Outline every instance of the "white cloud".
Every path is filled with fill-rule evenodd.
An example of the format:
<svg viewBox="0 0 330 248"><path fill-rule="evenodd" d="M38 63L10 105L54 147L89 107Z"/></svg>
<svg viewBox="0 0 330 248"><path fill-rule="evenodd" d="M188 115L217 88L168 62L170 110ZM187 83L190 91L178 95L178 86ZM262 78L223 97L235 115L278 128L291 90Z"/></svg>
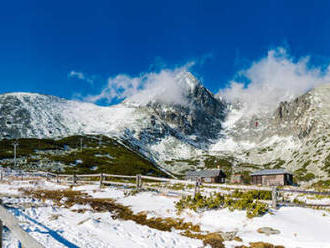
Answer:
<svg viewBox="0 0 330 248"><path fill-rule="evenodd" d="M311 67L309 61L309 57L304 57L297 60L287 54L286 50L281 48L269 51L267 56L258 61L253 63L251 67L238 73L236 78L243 78L246 80L235 80L231 81L229 87L220 90L218 95L232 102L241 101L246 107L247 113L255 113L259 111L268 111L272 110L282 101L287 101L304 93L315 86L326 83L330 83L330 65L325 69L318 67Z"/></svg>
<svg viewBox="0 0 330 248"><path fill-rule="evenodd" d="M68 75L69 78L75 78L85 81L90 84L93 85L94 81L93 78L88 76L84 73L72 70Z"/></svg>
<svg viewBox="0 0 330 248"><path fill-rule="evenodd" d="M107 82L107 84L99 94L95 95L90 95L84 98L84 100L94 103L104 99L106 102L111 103L114 99L121 100L125 99L128 102L140 105L144 105L152 101L163 103L185 104L185 95L188 89L196 83L188 78L181 79L183 74L187 75L187 71L194 63L189 63L184 66L174 69L164 69L157 73L145 73L138 77L133 77L123 74L118 75L114 77L110 77Z"/></svg>

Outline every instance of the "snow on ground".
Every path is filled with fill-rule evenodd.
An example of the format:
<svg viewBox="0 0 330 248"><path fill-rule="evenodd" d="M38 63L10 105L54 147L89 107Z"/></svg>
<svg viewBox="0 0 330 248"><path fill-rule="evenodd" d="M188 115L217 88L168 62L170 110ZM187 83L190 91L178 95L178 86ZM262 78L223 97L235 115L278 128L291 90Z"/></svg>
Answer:
<svg viewBox="0 0 330 248"><path fill-rule="evenodd" d="M201 245L201 241L196 240L183 237L177 233L167 232L163 232L136 224L132 221L127 221L113 220L110 213L95 213L88 211L80 214L74 213L69 210L64 208L45 207L36 209L28 209L25 211L18 210L12 211L24 222L23 226L28 228L30 233L34 237L47 247L57 248L58 247L98 247L96 248L116 247L120 248L133 247L197 247ZM17 247L17 244L8 244L4 247Z"/></svg>
<svg viewBox="0 0 330 248"><path fill-rule="evenodd" d="M154 192L145 192L127 196L129 189L112 187L107 187L100 189L98 185L74 186L74 190L83 191L96 198L110 198L125 206L129 206L136 213L143 211L148 213L148 217L175 217L184 218L185 221L200 225L202 230L213 232L235 232L244 242L230 241L225 242L226 247L230 248L251 242L263 241L278 245L283 245L287 248L330 248L330 212L305 208L291 207L284 207L263 216L251 219L247 219L245 211L236 211L232 212L227 209L206 211L198 213L191 211L184 211L181 216L177 216L174 205L179 198L172 196L168 196ZM75 205L70 209L54 206L51 201L42 202L38 200L33 201L29 198L17 197L8 198L9 193L17 196L21 193L16 189L23 187L38 187L48 189L59 189L68 188L68 186L61 186L41 180L36 183L13 181L9 184L5 182L0 184L0 193L7 196L1 198L6 203L10 203L10 211L20 219L23 227L32 235L47 247L131 247L202 247L202 241L181 236L174 230L170 232L161 231L137 224L132 221L113 220L110 213L97 213L90 211L79 213L71 210L91 208L87 206ZM4 247L17 247L18 241L6 230L5 235ZM263 227L271 227L280 231L280 234L268 236L257 232L257 229ZM22 205L32 201L35 206Z"/></svg>
<svg viewBox="0 0 330 248"><path fill-rule="evenodd" d="M148 211L148 217L160 216L163 217L176 217L175 202L179 199L175 197L169 197L150 192L144 192L138 194L134 196L131 196L118 200L119 203L126 206L130 206L133 212L137 213L144 211Z"/></svg>

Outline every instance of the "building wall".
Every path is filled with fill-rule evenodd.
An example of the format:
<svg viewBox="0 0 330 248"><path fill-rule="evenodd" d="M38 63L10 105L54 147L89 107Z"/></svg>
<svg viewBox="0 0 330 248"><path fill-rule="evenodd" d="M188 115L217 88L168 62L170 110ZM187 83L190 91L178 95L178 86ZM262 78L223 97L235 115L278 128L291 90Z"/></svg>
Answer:
<svg viewBox="0 0 330 248"><path fill-rule="evenodd" d="M259 176L254 175L252 176L251 177L252 181L251 179L252 184L262 184L262 176L258 175Z"/></svg>
<svg viewBox="0 0 330 248"><path fill-rule="evenodd" d="M225 181L225 177L218 176L216 177L205 177L201 178L202 180L202 182L209 183L224 183ZM185 180L195 181L200 177L193 176L185 176Z"/></svg>
<svg viewBox="0 0 330 248"><path fill-rule="evenodd" d="M238 174L235 174L231 176L231 183L236 183L240 184L243 183L243 179L242 175Z"/></svg>
<svg viewBox="0 0 330 248"><path fill-rule="evenodd" d="M209 183L213 183L215 180L215 178L209 177L205 177L207 178L202 178L202 182Z"/></svg>
<svg viewBox="0 0 330 248"><path fill-rule="evenodd" d="M282 174L278 175L263 175L262 178L262 185L272 186L283 185L285 184L284 177L284 175Z"/></svg>

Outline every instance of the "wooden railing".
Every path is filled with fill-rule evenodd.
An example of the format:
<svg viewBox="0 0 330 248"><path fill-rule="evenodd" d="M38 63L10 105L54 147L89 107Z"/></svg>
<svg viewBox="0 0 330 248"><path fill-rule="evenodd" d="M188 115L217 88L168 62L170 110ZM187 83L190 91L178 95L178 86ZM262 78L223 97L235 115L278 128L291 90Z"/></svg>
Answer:
<svg viewBox="0 0 330 248"><path fill-rule="evenodd" d="M100 185L100 188L104 184L120 185L123 186L135 187L138 189L144 188L153 189L158 189L154 183L159 182L173 184L194 185L194 192L200 192L200 186L194 181L149 176L139 175L134 176L122 175L109 174L105 173L93 174L58 174L47 172L35 172L31 175L41 175L45 177L50 180L56 180L57 183L68 182L74 185L80 182L94 183ZM203 183L202 186L217 189L219 190L224 189L253 190L257 190L272 191L272 205L275 209L279 202L278 197L279 192L290 192L295 193L314 194L321 195L330 196L330 192L323 192L313 191L298 189L284 189L276 187L267 186L245 185L237 185L219 184ZM127 179L131 181L134 179L135 183L132 182L118 181L111 180L111 178ZM325 207L330 207L330 205L321 205ZM187 192L182 192L182 194L187 194ZM313 204L315 205L322 206L319 204Z"/></svg>
<svg viewBox="0 0 330 248"><path fill-rule="evenodd" d="M23 178L23 176L29 177L33 176L40 177L40 176L45 177L49 180L57 181L57 183L66 182L72 183L74 185L80 182L85 182L99 184L100 187L105 184L122 185L139 188L157 188L152 185L156 182L160 182L174 184L195 185L194 193L199 192L200 186L193 181L147 176L139 175L134 176L109 174L105 173L93 174L58 174L46 172L34 172L32 173L27 173L23 175L19 174L19 176ZM2 229L3 225L7 226L21 243L24 248L42 248L43 246L19 226L19 221L2 205L0 200L0 248L2 248ZM324 192L310 191L298 189L283 189L276 187L271 187L265 186L261 187L257 186L250 186L218 184L203 183L203 186L210 187L216 189L223 189L256 190L272 191L272 201L271 206L276 209L279 203L278 194L280 192L311 194L316 194L326 196L330 196L330 192ZM111 180L111 178L127 179L131 181L134 179L135 183L131 182L115 181ZM330 207L330 205L311 204L315 206ZM5 175L1 172L1 179L2 181Z"/></svg>
<svg viewBox="0 0 330 248"><path fill-rule="evenodd" d="M15 218L15 216L10 213L1 203L0 205L0 248L3 248L2 243L3 225L7 227L19 241L20 242L22 247L27 248L46 248L42 245L19 226L19 220Z"/></svg>

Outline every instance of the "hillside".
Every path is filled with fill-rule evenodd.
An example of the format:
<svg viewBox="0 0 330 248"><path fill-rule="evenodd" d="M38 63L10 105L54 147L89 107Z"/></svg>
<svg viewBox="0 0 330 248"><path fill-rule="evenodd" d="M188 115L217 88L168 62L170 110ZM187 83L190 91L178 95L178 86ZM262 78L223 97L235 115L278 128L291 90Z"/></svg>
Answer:
<svg viewBox="0 0 330 248"><path fill-rule="evenodd" d="M329 163L330 159L330 125L328 121L330 116L330 83L320 86L292 100L279 103L276 109L251 114L244 104L231 103L215 96L208 90L189 72L181 72L176 79L182 94L180 101L164 99L161 92L146 96L132 97L117 105L105 107L83 102L67 100L51 96L27 93L13 93L0 95L0 137L5 143L5 139L25 138L57 140L72 136L102 135L120 142L158 166L176 174L181 174L190 169L211 168L221 166L229 175L234 172L246 172L266 168L285 168L294 173L299 182L312 182L329 179L330 175ZM74 159L52 156L53 161L71 164L78 160L83 160L89 171L96 162L87 158L88 154L95 155L93 149L82 154L71 154Z"/></svg>
<svg viewBox="0 0 330 248"><path fill-rule="evenodd" d="M44 170L65 173L105 173L130 175L143 174L161 176L166 176L166 174L145 158L133 151L128 147L111 138L103 136L90 136L72 136L56 140L52 139L40 139L32 138L18 139L17 156L17 167L23 169L28 169ZM12 140L0 140L0 164L5 167L8 166L12 167L14 165Z"/></svg>

